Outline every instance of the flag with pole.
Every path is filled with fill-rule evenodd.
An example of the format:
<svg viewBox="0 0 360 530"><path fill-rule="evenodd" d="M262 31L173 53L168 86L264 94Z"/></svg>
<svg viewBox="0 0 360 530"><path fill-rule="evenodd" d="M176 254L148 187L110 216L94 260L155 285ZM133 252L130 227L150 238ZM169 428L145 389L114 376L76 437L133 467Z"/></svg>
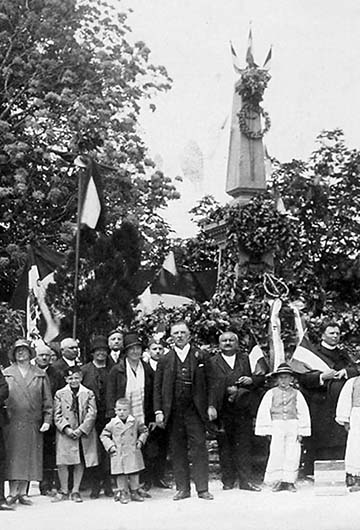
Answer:
<svg viewBox="0 0 360 530"><path fill-rule="evenodd" d="M302 374L308 373L314 371L319 371L323 372L329 370L329 365L320 357L315 345L311 343L309 339L305 335L299 344L296 348L294 352L291 360L289 364L293 370L297 373Z"/></svg>
<svg viewBox="0 0 360 530"><path fill-rule="evenodd" d="M38 244L29 245L27 259L22 273L19 279L11 300L10 305L15 309L26 310L26 321L27 337L31 340L39 340L41 337L45 342L49 342L53 340L59 335L60 329L60 318L53 313L46 303L46 291L49 284L54 282L54 270L61 265L65 259L64 255L51 249L44 245Z"/></svg>
<svg viewBox="0 0 360 530"><path fill-rule="evenodd" d="M89 228L99 230L104 226L104 203L103 199L101 177L98 165L90 156L85 163L82 157L78 157L75 162L77 166L84 167L85 165L85 172L81 179L80 200L80 220L79 218L80 225L87 225Z"/></svg>

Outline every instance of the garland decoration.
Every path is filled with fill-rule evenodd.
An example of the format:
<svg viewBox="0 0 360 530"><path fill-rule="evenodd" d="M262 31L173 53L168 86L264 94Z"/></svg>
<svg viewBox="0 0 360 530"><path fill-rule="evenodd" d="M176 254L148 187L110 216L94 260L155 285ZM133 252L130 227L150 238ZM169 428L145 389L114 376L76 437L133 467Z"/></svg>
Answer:
<svg viewBox="0 0 360 530"><path fill-rule="evenodd" d="M269 113L267 112L259 105L256 107L251 103L245 103L238 114L239 124L241 132L249 139L260 139L270 130L271 124ZM264 128L255 131L251 129L248 124L248 121L257 117L258 116L251 116L254 114L263 116L264 122Z"/></svg>
<svg viewBox="0 0 360 530"><path fill-rule="evenodd" d="M271 121L268 113L261 107L260 102L262 101L264 92L271 78L269 71L255 67L251 67L242 71L241 76L241 80L236 89L237 93L241 96L243 103L242 107L238 115L240 130L248 139L261 139L269 130L271 126ZM257 119L260 115L264 120L264 127L254 131L249 125L250 120Z"/></svg>

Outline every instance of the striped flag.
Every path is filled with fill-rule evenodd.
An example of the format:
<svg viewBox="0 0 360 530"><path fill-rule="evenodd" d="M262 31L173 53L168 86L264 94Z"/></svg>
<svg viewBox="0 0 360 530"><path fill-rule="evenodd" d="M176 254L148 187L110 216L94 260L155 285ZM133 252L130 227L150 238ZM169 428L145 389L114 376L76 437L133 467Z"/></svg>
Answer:
<svg viewBox="0 0 360 530"><path fill-rule="evenodd" d="M261 347L257 344L253 335L251 335L250 344L250 348L249 359L251 371L252 375L266 375L269 371L268 365L266 361Z"/></svg>
<svg viewBox="0 0 360 530"><path fill-rule="evenodd" d="M272 45L269 50L263 65L263 69L269 70L271 68L272 54Z"/></svg>
<svg viewBox="0 0 360 530"><path fill-rule="evenodd" d="M85 174L81 180L80 201L80 224L84 224L93 229L100 229L104 223L104 207L102 195L102 188L99 167L95 161L89 158L86 164ZM81 165L82 160L76 165Z"/></svg>
<svg viewBox="0 0 360 530"><path fill-rule="evenodd" d="M323 372L329 370L329 366L318 355L316 347L310 341L305 335L299 344L296 348L294 352L291 360L289 364L294 371L295 372L301 374L307 373L313 371L319 371Z"/></svg>
<svg viewBox="0 0 360 530"><path fill-rule="evenodd" d="M21 309L26 311L26 317L27 337L31 340L38 340L42 337L46 343L55 339L59 333L60 329L60 321L52 312L46 302L46 291L49 284L54 282L54 272L56 268L62 264L65 258L63 254L54 251L44 245L29 245L27 260L12 297L11 302L11 306L15 309Z"/></svg>
<svg viewBox="0 0 360 530"><path fill-rule="evenodd" d="M238 56L237 55L235 50L231 41L230 42L230 47L233 65L234 69L236 73L241 74L241 69Z"/></svg>
<svg viewBox="0 0 360 530"><path fill-rule="evenodd" d="M248 45L246 55L246 61L249 67L253 68L258 66L255 62L253 55L253 43L251 26L249 30L248 41Z"/></svg>

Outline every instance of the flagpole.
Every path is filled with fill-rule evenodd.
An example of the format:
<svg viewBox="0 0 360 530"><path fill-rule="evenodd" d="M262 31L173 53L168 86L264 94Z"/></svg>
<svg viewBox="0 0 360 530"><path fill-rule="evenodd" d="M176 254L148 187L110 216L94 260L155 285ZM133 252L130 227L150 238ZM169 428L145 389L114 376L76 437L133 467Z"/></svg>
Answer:
<svg viewBox="0 0 360 530"><path fill-rule="evenodd" d="M76 340L77 328L78 290L79 280L79 272L80 250L80 237L81 215L81 202L82 186L83 174L84 170L80 168L78 183L78 192L77 215L77 230L76 235L75 258L75 266L74 289L74 300L73 323L72 337Z"/></svg>

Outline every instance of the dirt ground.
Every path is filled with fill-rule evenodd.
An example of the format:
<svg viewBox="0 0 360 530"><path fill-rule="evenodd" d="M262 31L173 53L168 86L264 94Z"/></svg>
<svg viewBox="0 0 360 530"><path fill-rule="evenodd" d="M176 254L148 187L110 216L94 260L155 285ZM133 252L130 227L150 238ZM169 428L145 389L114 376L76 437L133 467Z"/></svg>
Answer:
<svg viewBox="0 0 360 530"><path fill-rule="evenodd" d="M237 490L223 491L220 481L211 481L210 489L216 498L212 501L199 500L193 490L191 499L175 502L171 499L175 491L155 489L151 490L152 498L141 504L133 502L127 505L122 505L102 496L97 500L90 500L87 491L83 493L84 503L78 504L68 501L52 505L49 497L40 497L36 483L32 485L30 493L35 504L30 507L18 505L14 513L0 512L0 530L156 530L253 530L257 529L274 530L360 530L360 493L352 493L342 496L317 496L311 483L304 482L299 484L297 493L282 492L273 493L266 487L260 493Z"/></svg>

